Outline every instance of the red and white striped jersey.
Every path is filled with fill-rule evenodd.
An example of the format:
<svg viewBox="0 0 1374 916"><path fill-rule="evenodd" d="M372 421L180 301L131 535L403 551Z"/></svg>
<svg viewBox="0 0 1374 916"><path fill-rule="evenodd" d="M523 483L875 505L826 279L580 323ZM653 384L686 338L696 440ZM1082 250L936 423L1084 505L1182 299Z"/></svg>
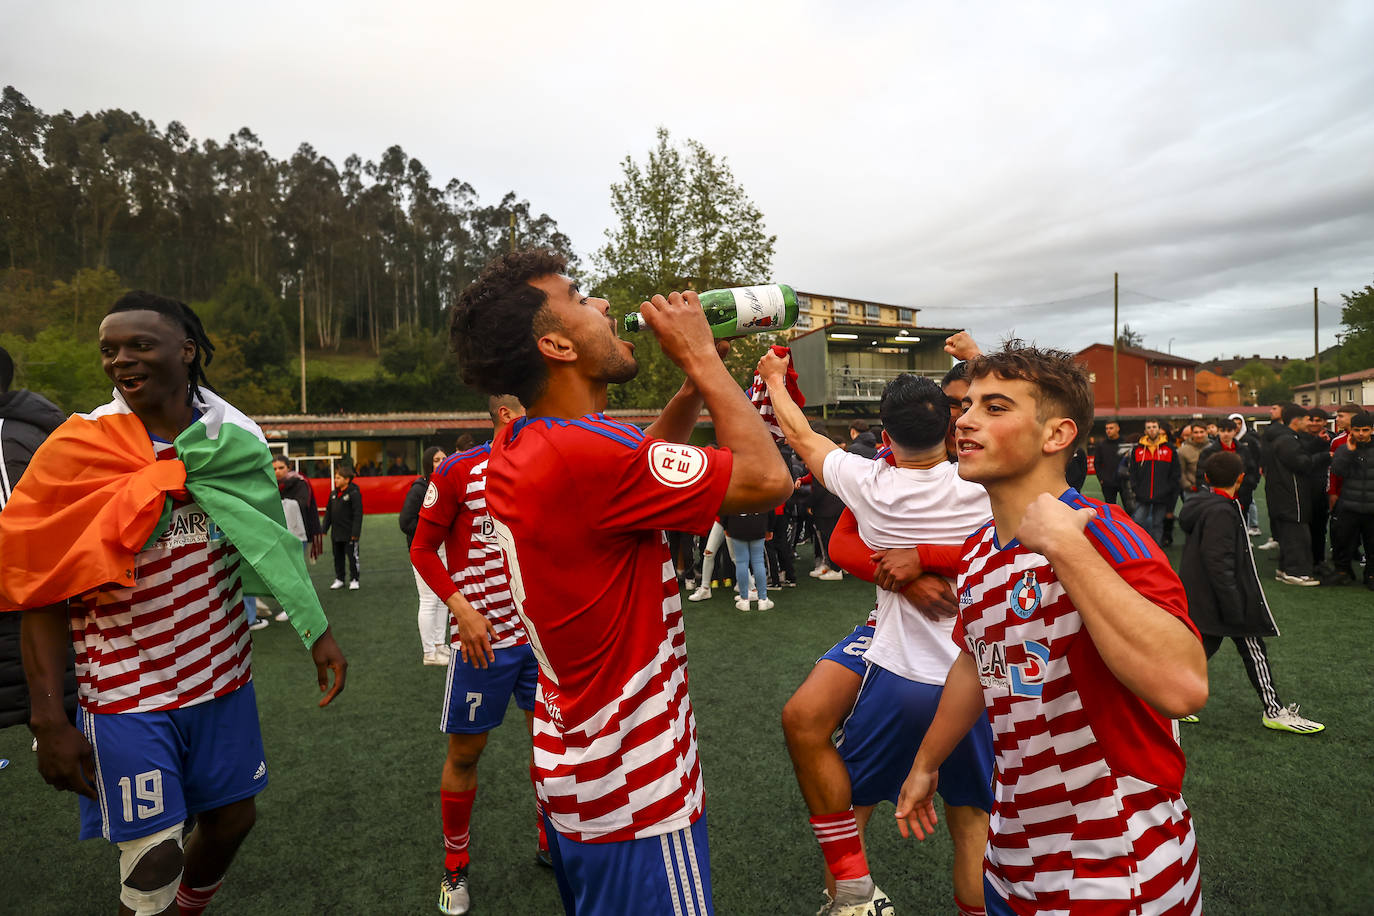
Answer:
<svg viewBox="0 0 1374 916"><path fill-rule="evenodd" d="M529 640L512 601L508 572L494 533L487 507L486 492L486 472L491 450L490 443L445 458L433 473L420 512L421 517L447 529L445 556L449 576L465 598L493 626L492 647L501 649L523 645ZM461 642L456 624L451 629L451 642L456 648Z"/></svg>
<svg viewBox="0 0 1374 916"><path fill-rule="evenodd" d="M1160 715L1118 681L1103 662L1081 618L1047 559L1013 542L1001 547L991 521L967 541L959 585L960 611L953 638L975 660L994 737L997 776L985 870L994 887L1017 914L1201 914L1198 855L1190 814L1180 794L1185 763L1173 721ZM1071 488L1060 498L1075 508L1090 506L1099 514L1085 532L1100 554L1141 594L1191 627L1182 583L1151 539L1116 507L1085 499Z"/></svg>
<svg viewBox="0 0 1374 916"><path fill-rule="evenodd" d="M239 581L240 556L195 502L175 502L167 530L136 557L134 586L101 588L71 601L70 612L80 703L92 713L150 712L190 707L235 691L251 681L251 644Z"/></svg>
<svg viewBox="0 0 1374 916"><path fill-rule="evenodd" d="M494 444L488 471L488 502L511 577L513 594L540 668L534 727L534 766L538 794L558 832L581 843L621 841L665 834L695 822L703 810L704 792L688 685L683 614L664 529L708 533L724 496L732 465L731 452L652 440L635 428L596 414L577 419L523 418L505 429Z"/></svg>

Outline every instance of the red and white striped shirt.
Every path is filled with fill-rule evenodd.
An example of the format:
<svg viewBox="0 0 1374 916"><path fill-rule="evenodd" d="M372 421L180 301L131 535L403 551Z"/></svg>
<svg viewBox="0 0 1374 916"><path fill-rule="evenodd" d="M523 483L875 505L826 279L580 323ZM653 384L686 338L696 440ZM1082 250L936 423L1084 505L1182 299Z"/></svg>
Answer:
<svg viewBox="0 0 1374 916"><path fill-rule="evenodd" d="M534 761L537 789L552 822L562 835L581 842L613 842L657 836L691 825L703 811L704 793L688 680L681 600L663 529L708 533L724 496L732 465L732 453L648 439L641 431L597 414L576 419L528 418L511 423L494 442L487 478L489 506L510 573L516 603L540 666L534 729Z"/></svg>
<svg viewBox="0 0 1374 916"><path fill-rule="evenodd" d="M136 556L135 586L106 587L80 597L69 605L75 653L80 704L92 713L150 712L190 707L233 692L251 681L251 643L239 583L240 555L194 502L177 502L165 533Z"/></svg>
<svg viewBox="0 0 1374 916"><path fill-rule="evenodd" d="M486 502L486 472L491 450L489 443L445 458L433 473L420 512L421 517L447 529L444 551L448 574L465 598L493 627L492 648L506 648L524 645L529 640L513 603L507 569L495 537ZM456 623L452 628L450 639L455 648L461 643Z"/></svg>
<svg viewBox="0 0 1374 916"><path fill-rule="evenodd" d="M985 869L991 883L1017 914L1141 914L1201 914L1198 855L1190 815L1180 793L1185 764L1175 726L1120 683L1103 662L1081 618L1047 559L1014 542L1000 547L991 521L968 540L959 582L960 611L953 638L977 663L985 705L993 728L997 778ZM1060 498L1076 508L1091 506L1099 513L1086 532L1094 547L1136 591L1190 626L1183 586L1152 539L1114 506L1087 500L1071 488Z"/></svg>

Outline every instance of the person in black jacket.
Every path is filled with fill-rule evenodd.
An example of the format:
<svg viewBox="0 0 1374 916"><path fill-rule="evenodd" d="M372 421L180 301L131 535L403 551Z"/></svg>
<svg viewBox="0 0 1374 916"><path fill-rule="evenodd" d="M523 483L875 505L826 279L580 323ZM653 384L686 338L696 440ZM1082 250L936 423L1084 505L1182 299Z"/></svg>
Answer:
<svg viewBox="0 0 1374 916"><path fill-rule="evenodd" d="M448 633L449 611L444 601L430 588L412 564L419 600L417 623L422 644L422 665L447 666L450 660ZM413 481L407 493L398 517L399 526L406 538L408 554L419 523L420 512L430 485L430 478L447 456L440 447L432 446L424 451L421 462L422 473ZM439 547L440 556L444 558L444 546Z"/></svg>
<svg viewBox="0 0 1374 916"><path fill-rule="evenodd" d="M331 535L336 578L329 588L339 589L344 587L345 562L350 574L348 589L355 590L360 589L358 542L362 528L363 509L360 489L354 481L353 468L340 464L334 472L334 490L331 491L325 514L323 530Z"/></svg>
<svg viewBox="0 0 1374 916"><path fill-rule="evenodd" d="M1269 435L1264 467L1266 499L1275 536L1279 543L1278 581L1294 585L1314 586L1320 584L1314 575L1311 534L1308 526L1314 495L1311 479L1314 475L1324 475L1331 456L1321 441L1307 432L1308 410L1296 404L1283 405L1278 431Z"/></svg>
<svg viewBox="0 0 1374 916"><path fill-rule="evenodd" d="M1081 492L1087 478L1087 458L1086 451L1082 448L1078 448L1071 456L1066 468L1066 481L1070 487Z"/></svg>
<svg viewBox="0 0 1374 916"><path fill-rule="evenodd" d="M38 446L67 418L61 410L45 398L28 390L10 390L14 373L14 363L9 353L0 347L0 512L4 508L14 487L19 481ZM19 613L0 614L0 728L27 723L29 719L29 695L21 657L20 625L23 615ZM64 702L69 718L75 722L77 687L74 671L74 653L69 645L66 675L64 679Z"/></svg>
<svg viewBox="0 0 1374 916"><path fill-rule="evenodd" d="M1236 498L1243 512L1248 516L1253 499L1254 492L1260 478L1258 451L1245 444L1237 436L1237 427L1224 423L1218 426L1218 440L1204 447L1199 457L1198 468L1203 468L1206 462L1211 456L1223 451L1235 454L1242 460L1243 475Z"/></svg>
<svg viewBox="0 0 1374 916"><path fill-rule="evenodd" d="M1350 420L1349 438L1332 456L1331 473L1342 478L1342 484L1336 507L1332 529L1333 557L1338 557L1342 564L1335 570L1335 584L1345 584L1354 580L1352 557L1361 540L1365 562L1363 580L1364 586L1374 591L1374 414L1362 411Z"/></svg>
<svg viewBox="0 0 1374 916"><path fill-rule="evenodd" d="M1242 459L1235 452L1220 452L1208 457L1201 467L1211 491L1201 490L1181 507L1180 524L1187 537L1182 556L1180 576L1188 598L1189 615L1202 635L1204 649L1209 660L1227 637L1232 639L1242 657L1248 676L1264 707L1262 722L1266 728L1307 735L1324 730L1324 725L1300 716L1296 703L1285 707L1277 695L1263 639L1279 635L1259 580L1243 515L1235 496L1244 476ZM1198 722L1197 716L1187 716L1183 721Z"/></svg>
<svg viewBox="0 0 1374 916"><path fill-rule="evenodd" d="M758 597L758 611L769 610L775 605L768 597L765 552L765 542L773 536L770 529L771 512L722 516L722 520L727 537L731 540L736 567L737 609L747 612L750 608L750 579L752 574Z"/></svg>
<svg viewBox="0 0 1374 916"><path fill-rule="evenodd" d="M1120 437L1120 424L1115 421L1108 421L1105 425L1105 435L1093 445L1094 471L1103 492L1102 500L1107 503L1116 503L1121 490L1118 474L1123 442Z"/></svg>
<svg viewBox="0 0 1374 916"><path fill-rule="evenodd" d="M850 424L849 433L851 441L847 447L847 451L872 459L876 457L878 449L878 437L870 428L868 422L858 418Z"/></svg>

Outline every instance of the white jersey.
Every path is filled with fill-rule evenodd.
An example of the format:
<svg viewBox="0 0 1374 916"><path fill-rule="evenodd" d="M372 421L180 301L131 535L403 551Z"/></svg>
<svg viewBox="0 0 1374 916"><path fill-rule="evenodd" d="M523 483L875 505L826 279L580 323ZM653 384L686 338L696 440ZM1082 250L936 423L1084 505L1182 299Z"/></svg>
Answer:
<svg viewBox="0 0 1374 916"><path fill-rule="evenodd" d="M921 544L961 544L993 516L985 488L959 477L956 464L944 463L929 469L902 468L836 449L827 455L823 467L824 485L853 511L861 538L874 549L909 548ZM878 588L876 632L864 658L893 673L916 682L942 686L958 651L952 640L954 620L931 621L901 594Z"/></svg>

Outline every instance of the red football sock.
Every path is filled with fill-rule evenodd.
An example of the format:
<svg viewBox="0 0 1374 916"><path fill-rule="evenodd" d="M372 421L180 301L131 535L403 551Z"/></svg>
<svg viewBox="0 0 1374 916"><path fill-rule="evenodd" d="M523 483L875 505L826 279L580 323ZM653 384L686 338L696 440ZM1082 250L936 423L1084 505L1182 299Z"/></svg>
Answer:
<svg viewBox="0 0 1374 916"><path fill-rule="evenodd" d="M977 906L965 903L959 899L957 895L955 897L956 912L961 916L986 916L986 911L984 907L980 905Z"/></svg>
<svg viewBox="0 0 1374 916"><path fill-rule="evenodd" d="M179 912L184 916L201 916L214 895L223 884L223 879L210 886L201 888L190 888L184 883L180 883L176 896L176 901Z"/></svg>
<svg viewBox="0 0 1374 916"><path fill-rule="evenodd" d="M837 881L860 879L869 876L869 870L859 837L854 813L852 807L841 812L810 817L810 822L815 836L820 846L828 869Z"/></svg>
<svg viewBox="0 0 1374 916"><path fill-rule="evenodd" d="M476 789L463 792L453 792L441 791L441 808L445 853L445 869L451 870L463 867L469 864L470 858L468 851L470 835L470 822Z"/></svg>

